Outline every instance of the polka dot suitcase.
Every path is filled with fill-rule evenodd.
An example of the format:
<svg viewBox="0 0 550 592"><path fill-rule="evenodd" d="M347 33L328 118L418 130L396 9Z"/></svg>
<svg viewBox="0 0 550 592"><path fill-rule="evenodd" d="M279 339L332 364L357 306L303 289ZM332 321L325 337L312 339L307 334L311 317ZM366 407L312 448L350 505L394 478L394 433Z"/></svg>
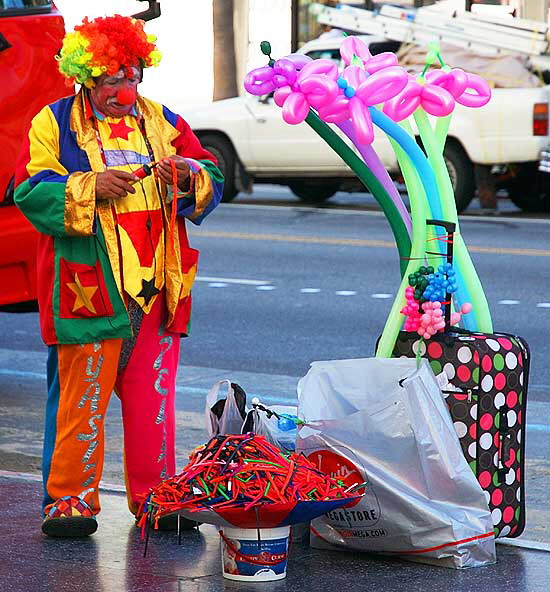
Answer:
<svg viewBox="0 0 550 592"><path fill-rule="evenodd" d="M454 328L445 333L437 334L428 341L421 341L416 333L400 332L394 351L395 356L415 357L420 347L420 355L428 359L435 374L445 373L449 383L443 390L465 456L485 492L492 514L496 536L518 537L523 530L525 523L524 482L525 418L530 356L528 346L522 338L502 333L488 334L476 333Z"/></svg>

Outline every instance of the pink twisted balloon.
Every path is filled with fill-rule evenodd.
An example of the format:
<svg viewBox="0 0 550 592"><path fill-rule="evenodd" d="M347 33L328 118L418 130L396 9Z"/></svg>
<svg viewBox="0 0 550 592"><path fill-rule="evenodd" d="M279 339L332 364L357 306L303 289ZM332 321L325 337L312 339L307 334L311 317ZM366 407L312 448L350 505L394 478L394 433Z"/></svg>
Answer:
<svg viewBox="0 0 550 592"><path fill-rule="evenodd" d="M491 90L487 82L481 77L475 74L465 72L457 67L452 69L445 69L433 70L426 74L426 79L429 83L445 89L453 96L456 102L468 107L482 107L491 99Z"/></svg>
<svg viewBox="0 0 550 592"><path fill-rule="evenodd" d="M346 66L337 84L343 91L343 95L339 95L335 100L322 106L319 110L319 116L325 121L339 123L350 118L359 143L370 144L374 138L374 130L369 108L370 107L388 100L403 90L408 81L408 76L404 69L394 66L380 70L369 76L360 66Z"/></svg>

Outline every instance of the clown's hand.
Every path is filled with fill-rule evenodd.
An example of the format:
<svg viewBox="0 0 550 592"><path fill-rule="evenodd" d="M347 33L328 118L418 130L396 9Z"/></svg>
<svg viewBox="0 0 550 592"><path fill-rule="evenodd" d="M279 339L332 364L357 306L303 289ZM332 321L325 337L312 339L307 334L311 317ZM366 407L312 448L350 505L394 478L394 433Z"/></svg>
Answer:
<svg viewBox="0 0 550 592"><path fill-rule="evenodd" d="M159 163L157 170L161 180L168 185L173 185L173 174L171 161L175 164L177 175L178 190L184 192L189 190L191 173L189 165L185 159L178 155L173 155L169 157L162 159Z"/></svg>
<svg viewBox="0 0 550 592"><path fill-rule="evenodd" d="M111 200L123 198L129 193L135 193L135 188L130 184L139 180L136 176L128 172L116 170L109 170L96 175L96 199L103 200Z"/></svg>

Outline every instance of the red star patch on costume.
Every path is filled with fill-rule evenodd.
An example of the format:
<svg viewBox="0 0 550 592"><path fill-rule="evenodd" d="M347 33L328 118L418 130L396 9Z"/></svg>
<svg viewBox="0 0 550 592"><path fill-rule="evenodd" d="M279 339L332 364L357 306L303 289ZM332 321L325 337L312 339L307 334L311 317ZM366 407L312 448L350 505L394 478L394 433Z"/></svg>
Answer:
<svg viewBox="0 0 550 592"><path fill-rule="evenodd" d="M123 118L119 122L115 123L108 122L111 129L110 139L120 138L128 141L128 136L134 129L134 128L127 126Z"/></svg>

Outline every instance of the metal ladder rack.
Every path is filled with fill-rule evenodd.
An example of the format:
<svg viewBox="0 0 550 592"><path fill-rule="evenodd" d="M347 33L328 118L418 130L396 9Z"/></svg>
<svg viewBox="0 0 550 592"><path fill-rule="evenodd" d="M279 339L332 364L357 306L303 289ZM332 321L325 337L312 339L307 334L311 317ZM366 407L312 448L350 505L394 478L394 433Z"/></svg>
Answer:
<svg viewBox="0 0 550 592"><path fill-rule="evenodd" d="M318 22L358 33L382 36L388 39L407 43L426 44L432 41L441 41L485 55L519 54L550 59L550 28L547 23L522 19L510 19L482 17L465 12L458 14L447 14L429 7L414 9L404 9L386 4L378 12L342 5L335 8L316 3L311 5L311 9Z"/></svg>

